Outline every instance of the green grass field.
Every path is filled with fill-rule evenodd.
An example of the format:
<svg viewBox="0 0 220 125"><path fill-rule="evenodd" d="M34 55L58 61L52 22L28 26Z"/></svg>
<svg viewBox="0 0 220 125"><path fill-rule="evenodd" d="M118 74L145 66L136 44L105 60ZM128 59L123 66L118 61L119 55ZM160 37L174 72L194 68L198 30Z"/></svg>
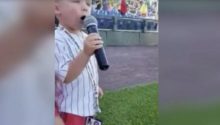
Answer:
<svg viewBox="0 0 220 125"><path fill-rule="evenodd" d="M196 104L192 105L176 106L172 106L172 107L165 110L161 110L160 113L160 120L159 122L163 125L220 125L220 118L219 120L220 114L220 107L219 103L215 104L206 105Z"/></svg>
<svg viewBox="0 0 220 125"><path fill-rule="evenodd" d="M105 92L105 93L104 97L100 100L100 104L102 111L102 113L97 117L103 121L104 125L157 125L158 123L158 85L157 83L153 83L149 85L136 86L136 87L121 89L123 90Z"/></svg>

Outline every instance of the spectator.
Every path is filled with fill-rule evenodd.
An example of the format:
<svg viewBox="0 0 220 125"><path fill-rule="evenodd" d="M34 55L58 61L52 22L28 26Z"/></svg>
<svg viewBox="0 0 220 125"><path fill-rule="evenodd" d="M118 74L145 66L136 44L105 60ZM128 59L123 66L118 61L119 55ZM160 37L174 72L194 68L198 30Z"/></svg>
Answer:
<svg viewBox="0 0 220 125"><path fill-rule="evenodd" d="M141 0L140 3L140 7L139 12L140 16L145 17L148 15L148 7L144 0Z"/></svg>
<svg viewBox="0 0 220 125"><path fill-rule="evenodd" d="M121 0L120 11L122 15L125 15L127 12L127 7L126 0Z"/></svg>

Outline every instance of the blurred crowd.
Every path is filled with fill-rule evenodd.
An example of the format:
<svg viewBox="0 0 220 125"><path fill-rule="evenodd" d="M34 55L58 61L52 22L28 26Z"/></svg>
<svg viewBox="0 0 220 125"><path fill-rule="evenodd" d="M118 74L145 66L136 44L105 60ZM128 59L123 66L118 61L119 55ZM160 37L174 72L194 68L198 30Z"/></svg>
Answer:
<svg viewBox="0 0 220 125"><path fill-rule="evenodd" d="M158 0L93 0L92 14L96 16L114 16L123 17L140 18L147 18L154 19L158 20Z"/></svg>

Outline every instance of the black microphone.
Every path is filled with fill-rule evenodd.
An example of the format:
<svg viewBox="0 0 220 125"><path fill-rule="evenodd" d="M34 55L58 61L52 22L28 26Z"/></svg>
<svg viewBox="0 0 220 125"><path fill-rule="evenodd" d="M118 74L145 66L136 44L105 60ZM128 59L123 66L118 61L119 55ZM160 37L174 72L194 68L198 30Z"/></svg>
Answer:
<svg viewBox="0 0 220 125"><path fill-rule="evenodd" d="M108 60L107 60L104 48L103 47L94 51L95 55L95 56L97 60L98 65L100 70L107 70L109 67ZM80 18L84 21L85 28L87 29L88 34L93 33L98 33L98 26L97 26L98 24L96 18L92 16L88 16Z"/></svg>

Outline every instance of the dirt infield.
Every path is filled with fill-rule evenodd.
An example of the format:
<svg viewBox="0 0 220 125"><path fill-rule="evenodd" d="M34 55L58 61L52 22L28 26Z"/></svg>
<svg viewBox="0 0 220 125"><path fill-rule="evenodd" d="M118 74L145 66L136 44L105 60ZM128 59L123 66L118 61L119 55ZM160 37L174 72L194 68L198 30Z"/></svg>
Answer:
<svg viewBox="0 0 220 125"><path fill-rule="evenodd" d="M100 74L100 83L103 88L108 90L117 89L125 87L133 86L137 84L145 84L154 81L158 80L158 47L139 47L135 46L137 47L107 47L105 48L106 52L110 65L110 69L106 71L101 71Z"/></svg>

